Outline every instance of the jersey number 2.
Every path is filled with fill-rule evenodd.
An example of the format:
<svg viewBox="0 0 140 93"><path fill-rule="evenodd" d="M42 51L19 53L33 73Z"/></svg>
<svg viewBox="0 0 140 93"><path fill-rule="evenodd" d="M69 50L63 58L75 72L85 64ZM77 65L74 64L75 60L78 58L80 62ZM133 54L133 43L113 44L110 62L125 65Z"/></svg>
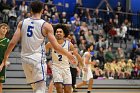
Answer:
<svg viewBox="0 0 140 93"><path fill-rule="evenodd" d="M27 36L30 37L32 37L33 33L32 29L35 27L32 26L28 26L27 32Z"/></svg>
<svg viewBox="0 0 140 93"><path fill-rule="evenodd" d="M59 58L57 59L60 61L62 61L62 55L58 55Z"/></svg>

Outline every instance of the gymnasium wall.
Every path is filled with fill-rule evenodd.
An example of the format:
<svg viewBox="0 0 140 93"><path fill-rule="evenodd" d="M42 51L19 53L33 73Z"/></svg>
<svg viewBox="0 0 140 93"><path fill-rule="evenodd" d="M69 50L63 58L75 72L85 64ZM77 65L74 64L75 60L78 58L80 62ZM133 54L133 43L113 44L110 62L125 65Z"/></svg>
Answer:
<svg viewBox="0 0 140 93"><path fill-rule="evenodd" d="M140 0L131 0L131 10L136 13L139 11L140 13Z"/></svg>

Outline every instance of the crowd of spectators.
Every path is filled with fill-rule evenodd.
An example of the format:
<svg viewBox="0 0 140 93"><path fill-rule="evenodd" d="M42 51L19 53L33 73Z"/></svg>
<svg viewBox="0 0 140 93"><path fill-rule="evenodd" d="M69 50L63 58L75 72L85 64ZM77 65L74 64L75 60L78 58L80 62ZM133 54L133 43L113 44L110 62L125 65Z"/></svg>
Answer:
<svg viewBox="0 0 140 93"><path fill-rule="evenodd" d="M127 41L130 40L129 35L128 27L132 26L131 25L130 19L126 18L122 18L122 15L119 13L112 13L106 12L104 17L100 15L100 11L97 9L94 11L88 10L90 9L75 8L75 11L73 15L74 16L68 17L67 12L63 11L64 12L58 12L57 8L55 5L51 5L45 4L44 9L42 16L42 18L53 25L59 24L59 23L67 25L71 34L67 37L73 43L75 47L78 47L80 55L82 56L85 50L85 45L88 43L93 43L94 49L92 53L93 57L92 56L93 61L98 61L97 67L93 68L93 71L97 76L102 77L111 78L109 79L117 78L115 79L122 78L140 78L140 60L139 53L140 55L139 46L136 41L132 43L133 47L127 52ZM11 30L10 31L10 35L7 37L11 38L16 28L17 23L22 20L26 18L31 16L30 9L26 1L21 1L21 4L16 4L15 0L10 4L7 3L6 0L1 0L0 5L0 22L4 22L9 24ZM116 9L116 11L121 11L122 7L119 2L118 5ZM118 43L119 45L116 49L113 43ZM79 5L77 4L77 6L81 6Z"/></svg>

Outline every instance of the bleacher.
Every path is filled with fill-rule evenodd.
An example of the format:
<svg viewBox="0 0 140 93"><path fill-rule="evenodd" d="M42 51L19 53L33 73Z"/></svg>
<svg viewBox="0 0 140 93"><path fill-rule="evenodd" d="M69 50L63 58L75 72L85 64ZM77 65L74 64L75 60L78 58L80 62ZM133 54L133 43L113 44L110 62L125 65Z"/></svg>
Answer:
<svg viewBox="0 0 140 93"><path fill-rule="evenodd" d="M9 60L11 63L7 69L6 75L7 77L6 82L4 84L4 89L31 89L30 85L27 85L24 73L22 67L22 65L20 59L20 52L12 52L10 56ZM140 80L136 80L130 79L132 80L124 79L115 79L117 80L113 79L111 80L107 79L103 80L95 79L94 82L93 88L97 88L98 89L103 88L107 89L105 88L109 89L111 88L128 89L126 88L131 89L129 88L136 89L140 89ZM82 81L80 77L80 79L78 78L77 77L77 82L81 82ZM82 88L87 88L87 86L83 86Z"/></svg>

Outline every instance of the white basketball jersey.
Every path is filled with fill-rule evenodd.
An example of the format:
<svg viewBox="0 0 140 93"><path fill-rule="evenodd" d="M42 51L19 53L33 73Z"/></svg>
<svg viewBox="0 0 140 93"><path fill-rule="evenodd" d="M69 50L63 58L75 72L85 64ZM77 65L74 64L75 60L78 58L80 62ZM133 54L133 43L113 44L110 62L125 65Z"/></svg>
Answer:
<svg viewBox="0 0 140 93"><path fill-rule="evenodd" d="M45 38L42 34L42 27L45 22L45 21L41 19L37 19L27 18L28 19L24 19L22 24L21 33L22 37L21 42L22 46L21 44L22 48L21 53L21 57L37 58L41 56L45 54L45 44L44 40Z"/></svg>
<svg viewBox="0 0 140 93"><path fill-rule="evenodd" d="M61 68L66 68L70 66L69 63L69 61L67 57L58 53L53 49L52 50L52 57L53 65L56 66L60 67ZM67 50L68 52L69 50L69 46L70 42L68 41L66 39L62 45L63 49Z"/></svg>
<svg viewBox="0 0 140 93"><path fill-rule="evenodd" d="M85 52L83 56L84 61L84 65L87 67L90 67L90 64L85 64L85 59L86 55L90 52ZM89 60L91 63L91 56Z"/></svg>

